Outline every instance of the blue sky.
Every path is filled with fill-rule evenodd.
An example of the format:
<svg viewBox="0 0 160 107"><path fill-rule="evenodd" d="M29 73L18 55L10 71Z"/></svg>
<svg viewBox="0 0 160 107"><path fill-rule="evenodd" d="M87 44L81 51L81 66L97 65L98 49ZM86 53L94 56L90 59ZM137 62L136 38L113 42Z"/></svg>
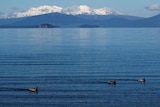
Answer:
<svg viewBox="0 0 160 107"><path fill-rule="evenodd" d="M126 14L137 16L141 16L148 17L159 14L160 12L160 0L1 0L0 5L0 12L5 13L7 13L15 11L23 11L27 10L32 7L36 7L44 5L48 5L53 6L53 5L63 7L69 7L77 5L87 5L92 8L99 8L108 7L118 11L122 12Z"/></svg>

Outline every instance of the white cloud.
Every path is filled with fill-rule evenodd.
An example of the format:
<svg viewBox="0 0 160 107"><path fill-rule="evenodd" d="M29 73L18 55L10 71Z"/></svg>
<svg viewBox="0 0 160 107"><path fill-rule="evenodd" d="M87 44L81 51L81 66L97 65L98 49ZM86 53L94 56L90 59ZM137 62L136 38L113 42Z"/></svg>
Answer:
<svg viewBox="0 0 160 107"><path fill-rule="evenodd" d="M156 4L152 4L154 5L147 6L146 9L153 11L160 11L160 5Z"/></svg>

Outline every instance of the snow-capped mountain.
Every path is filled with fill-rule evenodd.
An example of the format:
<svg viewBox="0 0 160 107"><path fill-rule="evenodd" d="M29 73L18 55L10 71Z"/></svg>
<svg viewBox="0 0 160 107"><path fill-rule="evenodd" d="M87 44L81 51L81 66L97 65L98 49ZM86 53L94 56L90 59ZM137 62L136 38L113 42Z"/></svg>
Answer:
<svg viewBox="0 0 160 107"><path fill-rule="evenodd" d="M115 11L109 8L103 8L97 9L93 9L85 5L82 5L78 6L74 6L67 8L62 9L62 13L64 14L73 15L78 15L82 14L91 15L111 15L112 14L116 15L120 15L123 13L116 11Z"/></svg>
<svg viewBox="0 0 160 107"><path fill-rule="evenodd" d="M49 6L45 5L47 6L42 6L34 8L30 8L29 10L22 12L16 12L14 13L16 17L23 17L34 16L43 14L52 13L60 13L62 10L62 8L57 6Z"/></svg>
<svg viewBox="0 0 160 107"><path fill-rule="evenodd" d="M88 15L120 15L124 14L118 11L116 11L110 8L105 8L93 9L89 7L86 5L74 6L66 8L64 8L57 6L53 6L43 5L45 6L35 7L31 8L26 11L16 12L11 13L9 14L5 14L1 15L1 19L2 17L5 18L15 18L24 17L33 16L45 14L52 13L60 13L70 15L79 15L83 14Z"/></svg>
<svg viewBox="0 0 160 107"><path fill-rule="evenodd" d="M104 8L94 9L89 7L85 5L75 6L64 8L57 6L50 6L46 5L44 6L36 7L28 9L27 11L15 12L10 14L6 14L0 13L0 18L1 16L0 23L0 28L36 28L42 25L50 25L53 27L160 27L159 20L160 22L160 15L154 16L156 17L146 18L133 16L127 15L109 8Z"/></svg>
<svg viewBox="0 0 160 107"><path fill-rule="evenodd" d="M60 28L67 27L84 27L82 28L89 27L89 28L96 27L160 27L160 23L156 23L160 21L160 15L157 15L153 17L147 18L138 17L125 15L113 15L115 14L107 15L94 15L92 12L92 15L85 15L90 13L86 13L91 11L85 11L85 14L79 13L77 15L73 15L69 13L65 14L59 13L58 12L54 13L43 14L34 16L17 18L10 18L0 19L0 28L39 28L39 26L44 26L48 25L54 27L62 27ZM47 11L45 10L44 10L42 11Z"/></svg>

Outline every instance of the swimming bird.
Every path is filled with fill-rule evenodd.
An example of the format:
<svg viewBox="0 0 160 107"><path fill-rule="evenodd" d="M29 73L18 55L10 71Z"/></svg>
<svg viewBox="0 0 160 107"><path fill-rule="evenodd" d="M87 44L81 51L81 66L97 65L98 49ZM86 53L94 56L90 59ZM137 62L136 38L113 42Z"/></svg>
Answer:
<svg viewBox="0 0 160 107"><path fill-rule="evenodd" d="M116 85L116 81L108 81L107 83L111 85Z"/></svg>
<svg viewBox="0 0 160 107"><path fill-rule="evenodd" d="M34 87L36 88L29 88L28 90L31 92L38 92L38 87Z"/></svg>
<svg viewBox="0 0 160 107"><path fill-rule="evenodd" d="M145 82L146 81L145 78L141 78L143 79L139 79L136 81L141 82Z"/></svg>

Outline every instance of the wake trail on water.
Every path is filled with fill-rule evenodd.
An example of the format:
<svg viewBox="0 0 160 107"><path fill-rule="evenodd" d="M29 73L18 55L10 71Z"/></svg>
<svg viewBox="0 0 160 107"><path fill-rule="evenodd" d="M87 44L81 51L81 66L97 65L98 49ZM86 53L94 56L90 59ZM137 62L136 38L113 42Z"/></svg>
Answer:
<svg viewBox="0 0 160 107"><path fill-rule="evenodd" d="M10 88L4 87L0 87L0 91L28 91L28 89L24 88Z"/></svg>

